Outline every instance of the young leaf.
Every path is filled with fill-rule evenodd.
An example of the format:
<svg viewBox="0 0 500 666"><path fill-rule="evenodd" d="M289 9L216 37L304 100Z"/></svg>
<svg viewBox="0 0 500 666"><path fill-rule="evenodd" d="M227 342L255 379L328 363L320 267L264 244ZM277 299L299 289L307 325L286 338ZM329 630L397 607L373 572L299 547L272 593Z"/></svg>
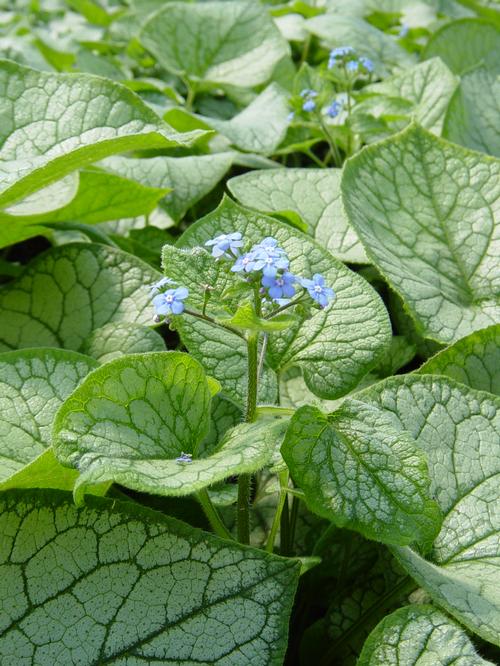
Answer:
<svg viewBox="0 0 500 666"><path fill-rule="evenodd" d="M228 138L232 144L241 150L269 155L275 151L285 136L289 124L288 117L290 110L288 104L288 96L283 89L273 83L261 93L241 112L229 120L224 120L216 118L202 117L208 125Z"/></svg>
<svg viewBox="0 0 500 666"><path fill-rule="evenodd" d="M0 326L0 351L16 348L44 346L63 347L78 350L82 349L92 331L109 323L126 323L149 324L154 312L146 286L159 280L162 275L135 257L119 250L99 244L76 243L54 248L39 256L27 267L21 276L7 285L0 293L0 307L2 322Z"/></svg>
<svg viewBox="0 0 500 666"><path fill-rule="evenodd" d="M257 316L251 304L240 305L233 316L226 318L219 318L219 320L225 324L241 330L259 331L272 333L273 332L285 330L297 321L296 317L285 314L277 315L270 319L263 319Z"/></svg>
<svg viewBox="0 0 500 666"><path fill-rule="evenodd" d="M211 191L224 176L233 162L233 154L226 152L217 154L205 155L192 155L185 157L167 157L163 156L141 159L116 156L108 158L102 162L102 166L126 178L138 181L144 186L173 189L171 193L166 197L165 207L171 217L177 221L183 217L189 208Z"/></svg>
<svg viewBox="0 0 500 666"><path fill-rule="evenodd" d="M202 81L215 84L228 84L241 87L252 87L264 83L270 78L276 64L289 53L288 45L262 6L253 2L232 1L231 3L215 2L192 4L180 2L172 2L151 16L142 29L140 36L141 42L157 59L160 65L169 71L194 81Z"/></svg>
<svg viewBox="0 0 500 666"><path fill-rule="evenodd" d="M54 423L53 444L58 459L65 465L77 467L81 474L75 486L75 496L80 499L87 486L111 480L136 490L162 495L188 495L235 474L255 472L269 462L286 426L280 421L270 427L268 423L242 424L229 431L215 451L203 451L208 457L200 457L200 446L209 432L211 396L214 392L213 381L209 383L200 365L188 355L178 352L166 352L123 357L107 364L92 373L66 401L58 413ZM194 459L189 464L177 461L183 452L191 454Z"/></svg>
<svg viewBox="0 0 500 666"><path fill-rule="evenodd" d="M97 362L90 358L74 352L52 349L32 349L5 353L0 355L0 481L6 480L40 455L51 443L50 433L53 419L59 407L85 376L97 366Z"/></svg>
<svg viewBox="0 0 500 666"><path fill-rule="evenodd" d="M154 330L145 326L123 322L118 322L105 325L92 331L82 344L81 352L96 359L101 363L105 363L120 356L139 353L165 351L165 344L161 336Z"/></svg>
<svg viewBox="0 0 500 666"><path fill-rule="evenodd" d="M498 564L500 556L500 525L498 512L491 510L498 500L498 481L500 477L500 399L490 394L472 389L444 377L409 375L384 381L357 394L358 399L387 411L395 424L411 434L428 459L432 494L437 500L444 515L441 530L434 543L430 562L409 548L392 547L394 554L409 573L438 603L470 629L488 641L499 644L500 630L500 608Z"/></svg>
<svg viewBox="0 0 500 666"><path fill-rule="evenodd" d="M500 109L500 85L497 74L488 71L484 66L463 74L459 87L451 100L444 123L443 136L454 142L459 143L469 148L500 157L500 132L498 128L498 120Z"/></svg>
<svg viewBox="0 0 500 666"><path fill-rule="evenodd" d="M478 331L462 339L434 356L421 366L417 372L421 374L445 375L472 388L485 391L500 396L500 325L496 325Z"/></svg>
<svg viewBox="0 0 500 666"><path fill-rule="evenodd" d="M268 347L268 359L271 366L277 370L287 366L298 365L302 367L308 387L317 395L327 398L336 397L350 391L377 362L390 340L390 329L386 311L379 297L363 279L349 270L311 239L289 226L240 206L226 198L217 209L188 228L179 241L182 247L202 246L208 240L221 233L229 233L236 229L242 233L249 247L268 236L275 237L290 259L290 270L296 275L307 277L319 272L325 276L325 281L336 291L336 301L325 310L318 311L309 319L284 332L270 336Z"/></svg>
<svg viewBox="0 0 500 666"><path fill-rule="evenodd" d="M440 342L449 343L500 320L498 272L495 268L500 249L495 217L499 201L500 162L443 141L422 129L413 126L398 135L365 149L346 164L342 184L344 202L349 219L359 236L369 257L404 301L424 335Z"/></svg>
<svg viewBox="0 0 500 666"><path fill-rule="evenodd" d="M201 132L181 134L176 132L163 121L136 95L125 87L106 79L85 74L57 74L41 72L6 61L0 61L0 96L5 99L4 120L0 134L0 158L3 163L0 181L0 205L5 206L92 162L98 161L111 154L135 149L160 148L190 144Z"/></svg>
<svg viewBox="0 0 500 666"><path fill-rule="evenodd" d="M337 412L327 415L314 407L301 407L292 419L281 450L295 482L305 493L308 506L317 513L341 527L357 530L367 537L384 543L404 545L414 542L430 544L440 526L440 513L436 504L429 496L429 479L425 459L403 428L395 428L390 418L380 409L375 409L355 400L346 400Z"/></svg>
<svg viewBox="0 0 500 666"><path fill-rule="evenodd" d="M11 492L4 493L0 501L3 547L1 553L2 576L0 600L4 613L0 646L0 661L20 664L24 662L43 664L145 663L152 660L158 663L249 663L279 666L285 654L288 623L300 568L298 563L214 537L164 515L132 504L89 497L85 507L75 507L69 494L60 492Z"/></svg>
<svg viewBox="0 0 500 666"><path fill-rule="evenodd" d="M346 262L367 263L366 254L356 234L348 222L341 203L340 181L341 171L337 169L289 168L285 169L272 169L250 172L230 179L228 183L229 190L243 205L268 213L276 213L286 217L291 212L296 213L308 226L307 232L322 246L328 250L334 257Z"/></svg>
<svg viewBox="0 0 500 666"><path fill-rule="evenodd" d="M429 605L411 605L397 610L382 620L372 632L366 642L356 666L412 666L426 663L435 665L452 663L457 666L493 666L492 662L482 659L476 652L472 643L461 627L437 609Z"/></svg>

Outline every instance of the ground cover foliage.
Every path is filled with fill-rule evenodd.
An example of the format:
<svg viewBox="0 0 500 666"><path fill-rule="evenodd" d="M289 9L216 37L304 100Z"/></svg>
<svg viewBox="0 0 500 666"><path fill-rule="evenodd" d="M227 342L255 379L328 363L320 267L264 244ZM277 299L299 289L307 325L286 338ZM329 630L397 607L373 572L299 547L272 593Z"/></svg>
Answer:
<svg viewBox="0 0 500 666"><path fill-rule="evenodd" d="M486 0L319 0L313 1L9 0L0 3L0 659L2 666L186 664L321 666L475 666L500 663L500 328L499 123L500 17L497 2Z"/></svg>

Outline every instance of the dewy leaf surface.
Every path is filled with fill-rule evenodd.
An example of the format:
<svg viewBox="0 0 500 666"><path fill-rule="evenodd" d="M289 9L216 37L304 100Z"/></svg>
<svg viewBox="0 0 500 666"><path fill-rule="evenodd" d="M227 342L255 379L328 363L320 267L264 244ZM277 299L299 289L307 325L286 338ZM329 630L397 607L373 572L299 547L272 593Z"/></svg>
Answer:
<svg viewBox="0 0 500 666"><path fill-rule="evenodd" d="M0 61L0 97L4 100L3 121L0 133L0 157L2 165L0 171L0 205L5 206L49 184L76 169L115 153L136 149L159 148L191 144L200 132L181 134L176 132L156 115L137 95L121 85L106 79L85 74L55 74L42 72L21 66L9 61Z"/></svg>
<svg viewBox="0 0 500 666"><path fill-rule="evenodd" d="M0 483L17 472L43 452L51 443L51 430L54 417L61 404L87 374L97 366L97 362L90 358L74 352L52 349L31 349L0 354Z"/></svg>
<svg viewBox="0 0 500 666"><path fill-rule="evenodd" d="M419 374L445 375L472 388L489 392L500 397L500 325L495 325L471 334L435 355L418 369Z"/></svg>
<svg viewBox="0 0 500 666"><path fill-rule="evenodd" d="M314 393L322 397L333 398L348 392L377 362L389 340L390 330L386 311L380 299L364 279L352 272L311 239L288 225L239 206L226 198L216 210L189 227L179 241L179 246L190 247L201 245L218 234L231 232L236 229L241 232L247 241L249 247L268 236L275 237L287 253L290 260L290 268L293 273L304 277L319 273L325 275L325 280L336 292L336 300L326 309L315 313L310 319L293 327L288 331L270 336L267 357L271 366L277 370L286 366L299 365L303 368L307 384Z"/></svg>
<svg viewBox="0 0 500 666"><path fill-rule="evenodd" d="M400 97L410 102L412 106L411 116L422 126L436 134L441 134L444 118L451 98L457 86L458 80L439 58L433 58L408 69L379 83L374 84L363 89L363 93L373 93L377 95L387 95L393 97Z"/></svg>
<svg viewBox="0 0 500 666"><path fill-rule="evenodd" d="M299 563L216 538L161 514L134 505L93 498L82 508L75 507L69 494L60 492L8 492L0 498L2 534L0 595L4 612L0 642L0 661L20 664L35 663L41 666L167 663L208 663L222 666L263 664L277 666L282 663L287 643L288 621L299 574Z"/></svg>
<svg viewBox="0 0 500 666"><path fill-rule="evenodd" d="M102 164L105 168L129 179L137 181L148 187L173 189L165 199L166 209L175 221L181 219L189 208L211 191L223 177L232 164L233 158L231 153L226 152L212 155L195 155L184 157L168 157L162 156L145 159L130 158L115 156L105 159Z"/></svg>
<svg viewBox="0 0 500 666"><path fill-rule="evenodd" d="M432 339L448 344L474 331L500 321L500 275L497 258L500 254L500 227L498 220L500 185L500 161L467 150L439 139L419 127L412 127L397 135L363 150L345 165L342 186L344 203L350 221L364 245L369 257L386 278L393 289L402 297L423 334Z"/></svg>
<svg viewBox="0 0 500 666"><path fill-rule="evenodd" d="M337 412L327 415L316 408L307 406L299 409L293 417L281 450L283 456L297 485L305 492L307 502L311 509L339 526L359 531L368 538L387 543L403 545L413 542L431 543L440 526L440 513L436 504L428 496L429 480L425 459L403 428L395 428L391 420L382 410L373 408L355 400L346 400Z"/></svg>
<svg viewBox="0 0 500 666"><path fill-rule="evenodd" d="M70 348L78 351L83 348L89 335L95 330L109 323L125 322L145 325L151 323L154 312L146 286L158 281L162 275L137 258L120 250L99 244L75 243L52 249L36 258L25 270L21 276L0 291L0 350L28 347L47 346Z"/></svg>
<svg viewBox="0 0 500 666"><path fill-rule="evenodd" d="M484 67L480 67L464 74L459 86L450 103L445 120L443 136L454 142L500 158L500 133L498 119L500 115L500 82L497 74L490 72Z"/></svg>
<svg viewBox="0 0 500 666"><path fill-rule="evenodd" d="M228 84L241 87L253 87L266 82L270 77L277 63L289 53L289 46L261 5L253 2L210 2L195 4L172 2L151 17L144 25L140 37L142 43L168 71L185 76L194 81L203 81L216 84Z"/></svg>
<svg viewBox="0 0 500 666"><path fill-rule="evenodd" d="M383 619L371 633L364 646L356 666L425 666L446 666L451 663L455 666L493 666L492 662L482 659L476 652L472 643L462 628L437 609L429 605L410 605L397 610Z"/></svg>
<svg viewBox="0 0 500 666"><path fill-rule="evenodd" d="M428 561L409 548L393 547L393 552L408 572L436 601L467 627L489 641L499 645L500 629L500 516L498 512L498 486L500 478L500 399L490 394L472 389L445 377L410 375L387 380L357 394L358 399L386 410L391 414L394 424L407 430L427 457L431 479L431 493L438 502L445 517L435 542Z"/></svg>
<svg viewBox="0 0 500 666"><path fill-rule="evenodd" d="M268 423L242 424L229 431L213 452L203 446L200 457L200 446L209 432L212 389L199 363L185 353L167 352L123 357L107 364L94 372L67 400L56 416L53 436L56 455L63 464L77 467L81 474L76 485L76 496L80 497L86 486L107 481L114 481L133 489L163 495L187 495L235 474L255 472L270 460L285 428L281 420L270 427ZM176 460L183 452L192 454L193 462L184 464Z"/></svg>
<svg viewBox="0 0 500 666"><path fill-rule="evenodd" d="M224 120L216 118L202 117L205 123L228 138L232 144L241 150L269 155L273 153L284 138L289 124L288 117L290 110L288 104L288 94L275 83L269 86L258 96L241 112L229 120Z"/></svg>
<svg viewBox="0 0 500 666"><path fill-rule="evenodd" d="M228 186L230 192L244 205L264 212L285 214L291 211L298 214L308 226L308 233L335 257L345 262L364 263L368 261L363 248L356 234L349 224L342 206L340 186L341 171L337 169L294 168L254 171L229 179Z"/></svg>

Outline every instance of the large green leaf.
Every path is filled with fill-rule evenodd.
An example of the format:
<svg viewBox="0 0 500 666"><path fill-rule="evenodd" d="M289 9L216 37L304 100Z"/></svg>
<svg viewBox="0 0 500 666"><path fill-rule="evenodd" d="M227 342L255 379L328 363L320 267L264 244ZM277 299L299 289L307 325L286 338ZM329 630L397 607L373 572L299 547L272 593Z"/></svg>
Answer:
<svg viewBox="0 0 500 666"><path fill-rule="evenodd" d="M459 88L455 93L450 103L445 120L443 135L455 143L459 143L469 148L500 157L500 131L498 125L498 120L500 113L500 82L497 74L490 72L484 66L463 74Z"/></svg>
<svg viewBox="0 0 500 666"><path fill-rule="evenodd" d="M493 666L492 662L482 659L476 652L472 643L462 628L437 609L429 605L411 605L397 610L382 620L373 631L366 642L356 666L414 666L418 664L433 666L446 666L450 664L457 666Z"/></svg>
<svg viewBox="0 0 500 666"><path fill-rule="evenodd" d="M444 375L478 390L482 390L500 396L500 325L495 325L470 334L444 350L438 353L421 366L418 371L419 374L427 374Z"/></svg>
<svg viewBox="0 0 500 666"><path fill-rule="evenodd" d="M158 188L169 188L173 190L166 198L166 209L174 220L178 220L183 217L187 210L204 196L209 193L222 178L231 166L233 159L233 154L225 153L206 155L195 155L184 157L155 157L147 159L128 158L117 156L110 157L103 162L104 167L127 178L138 181L146 186Z"/></svg>
<svg viewBox="0 0 500 666"><path fill-rule="evenodd" d="M498 72L500 67L498 55L500 48L500 31L490 22L475 18L467 18L451 22L446 24L432 35L424 50L423 55L425 59L436 57L440 57L447 66L455 73L461 75L470 70L482 65L493 72Z"/></svg>
<svg viewBox="0 0 500 666"><path fill-rule="evenodd" d="M85 165L102 159L111 154L135 149L160 148L191 144L200 132L179 134L157 116L137 95L121 85L106 79L84 74L52 74L26 68L9 61L0 61L0 96L3 100L3 121L0 136L0 158L3 165L1 169L0 205L5 206Z"/></svg>
<svg viewBox="0 0 500 666"><path fill-rule="evenodd" d="M411 127L400 134L363 150L346 164L342 184L344 202L349 219L364 245L368 256L386 278L393 289L401 296L423 335L440 342L449 343L500 320L500 282L496 265L500 250L497 215L500 190L500 162L448 143L417 127Z"/></svg>
<svg viewBox="0 0 500 666"><path fill-rule="evenodd" d="M436 504L429 496L429 479L425 458L419 451L411 437L400 428L395 428L390 418L383 411L354 400L346 400L337 412L327 415L317 408L306 406L299 409L291 420L281 451L295 482L305 493L308 506L317 513L338 525L359 531L366 537L386 543L404 545L415 542L430 544L439 529L440 513Z"/></svg>
<svg viewBox="0 0 500 666"><path fill-rule="evenodd" d="M59 411L54 422L53 443L57 457L65 465L77 467L80 472L75 488L76 498L81 497L87 486L112 480L133 489L161 495L186 495L197 491L235 474L255 472L269 462L284 430L284 422L249 424L242 424L228 431L214 451L200 446L209 432L211 396L219 387L208 381L200 364L188 355L178 352L166 352L121 357L94 371L66 401ZM193 462L184 464L176 461L182 452L193 454Z"/></svg>
<svg viewBox="0 0 500 666"><path fill-rule="evenodd" d="M409 102L411 106L408 115L425 128L437 134L441 134L444 118L451 98L457 86L458 80L439 58L433 58L408 69L381 82L363 88L363 93L371 93L391 97L399 97Z"/></svg>
<svg viewBox="0 0 500 666"><path fill-rule="evenodd" d="M112 322L94 330L87 336L82 345L81 352L96 359L102 364L123 355L148 352L165 351L165 344L161 336L155 331L149 327L123 322Z"/></svg>
<svg viewBox="0 0 500 666"><path fill-rule="evenodd" d="M410 66L414 61L414 56L410 54L400 46L394 36L385 33L361 19L350 16L328 13L310 18L305 24L306 29L323 40L327 47L339 47L348 45L354 48L359 54L372 59L377 73L382 74Z"/></svg>
<svg viewBox="0 0 500 666"><path fill-rule="evenodd" d="M131 255L111 247L96 244L76 243L52 249L36 258L25 270L21 276L0 291L0 351L15 348L44 346L63 347L78 350L82 349L92 331L110 323L127 323L149 324L154 313L146 286L157 281L161 275L149 266Z"/></svg>
<svg viewBox="0 0 500 666"><path fill-rule="evenodd" d="M340 181L341 171L337 169L289 168L285 169L272 169L250 172L229 180L228 187L232 194L244 205L269 213L275 213L293 218L293 214L298 214L308 226L308 233L312 236L335 257L345 262L366 263L367 259L363 248L353 229L349 225L341 203Z"/></svg>
<svg viewBox="0 0 500 666"><path fill-rule="evenodd" d="M216 538L166 516L134 505L93 498L82 508L75 507L69 494L60 492L9 492L0 497L2 534L0 595L3 612L0 662L16 664L32 663L41 666L60 664L187 663L281 665L286 648L289 616L299 575L299 563Z"/></svg>
<svg viewBox="0 0 500 666"><path fill-rule="evenodd" d="M238 230L244 235L249 247L268 236L274 236L289 255L291 272L304 277L320 272L336 292L336 301L325 310L318 311L308 320L284 332L271 335L269 339L267 357L271 366L278 371L292 365L299 365L303 368L307 384L314 393L322 397L336 397L350 391L377 362L389 342L390 332L387 314L379 297L363 279L348 269L314 241L288 225L241 207L226 198L217 209L188 228L179 241L179 245L191 247L204 244L207 240L219 234ZM217 378L224 383L224 377ZM215 332L212 337L217 339Z"/></svg>
<svg viewBox="0 0 500 666"><path fill-rule="evenodd" d="M51 430L53 419L59 407L85 376L97 366L97 362L90 358L74 352L47 348L9 352L0 355L0 481L3 481L20 470L43 452L51 443Z"/></svg>
<svg viewBox="0 0 500 666"><path fill-rule="evenodd" d="M264 83L269 79L276 65L289 51L288 45L261 5L253 2L209 2L192 4L180 2L169 2L168 6L155 13L144 25L140 37L143 44L167 70L195 81L250 87Z"/></svg>
<svg viewBox="0 0 500 666"><path fill-rule="evenodd" d="M241 112L229 120L225 120L214 118L203 117L204 121L211 127L227 137L233 145L242 150L268 155L274 152L285 136L289 124L288 117L290 110L288 103L288 96L283 89L274 83L269 86L258 96Z"/></svg>
<svg viewBox="0 0 500 666"><path fill-rule="evenodd" d="M358 394L358 399L386 410L395 425L408 430L427 457L431 479L431 491L438 501L444 516L441 530L434 542L430 561L407 547L393 547L394 554L410 574L436 601L467 627L487 640L499 645L500 639L500 516L496 508L498 504L498 485L500 477L500 399L490 394L472 389L445 377L411 375L386 380Z"/></svg>

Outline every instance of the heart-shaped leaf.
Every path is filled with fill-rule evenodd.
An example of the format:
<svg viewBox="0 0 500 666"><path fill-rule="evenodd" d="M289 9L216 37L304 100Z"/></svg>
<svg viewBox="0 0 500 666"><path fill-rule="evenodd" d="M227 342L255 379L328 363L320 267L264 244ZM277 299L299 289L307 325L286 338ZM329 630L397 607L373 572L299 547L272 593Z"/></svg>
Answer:
<svg viewBox="0 0 500 666"><path fill-rule="evenodd" d="M51 445L51 431L53 418L61 404L87 374L97 366L97 362L90 358L74 352L57 349L45 349L41 348L11 352L0 354L0 481L4 481L32 461Z"/></svg>
<svg viewBox="0 0 500 666"><path fill-rule="evenodd" d="M165 351L165 344L161 336L155 331L149 327L123 322L112 322L92 331L82 344L81 352L96 359L102 364L120 356L137 353Z"/></svg>
<svg viewBox="0 0 500 666"><path fill-rule="evenodd" d="M115 153L136 149L159 148L189 144L200 135L199 131L180 135L163 121L136 95L125 87L106 79L85 74L56 74L37 71L6 61L0 61L0 96L4 99L3 122L0 134L0 158L3 165L1 169L0 205L5 206L49 184L76 169ZM74 121L75 117L81 118L79 122Z"/></svg>
<svg viewBox="0 0 500 666"><path fill-rule="evenodd" d="M2 638L0 642L0 660L5 663L70 664L118 663L155 661L159 663L230 663L241 656L246 663L280 665L286 649L287 627L300 568L297 562L216 538L164 515L132 504L88 497L86 507L76 508L67 492L11 492L2 494L0 501L2 533L0 602L3 610Z"/></svg>
<svg viewBox="0 0 500 666"><path fill-rule="evenodd" d="M7 285L0 293L0 309L2 322L0 326L0 351L15 348L46 346L63 347L78 350L82 349L92 331L112 322L146 324L151 323L154 312L146 287L157 281L162 275L140 260L120 250L99 244L75 243L52 249L37 257L25 270L21 276Z"/></svg>
<svg viewBox="0 0 500 666"><path fill-rule="evenodd" d="M412 127L400 134L363 150L346 164L342 182L344 204L350 221L364 245L369 257L404 301L422 334L437 341L450 343L474 331L500 321L500 283L496 266L500 245L496 216L500 200L500 161L467 150L444 141L418 127Z"/></svg>

